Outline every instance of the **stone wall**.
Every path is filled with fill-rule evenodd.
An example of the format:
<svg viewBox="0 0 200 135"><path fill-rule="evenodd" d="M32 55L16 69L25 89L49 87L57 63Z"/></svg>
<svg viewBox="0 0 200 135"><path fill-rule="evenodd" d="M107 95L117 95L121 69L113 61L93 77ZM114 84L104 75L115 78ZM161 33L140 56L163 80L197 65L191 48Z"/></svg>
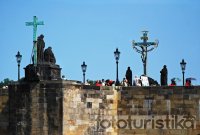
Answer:
<svg viewBox="0 0 200 135"><path fill-rule="evenodd" d="M0 90L0 135L7 135L8 133L8 125L9 121L8 123L9 120L8 117L9 119L8 115L9 117L8 104L9 104L8 99L8 89L6 88L3 89L2 87Z"/></svg>
<svg viewBox="0 0 200 135"><path fill-rule="evenodd" d="M75 84L68 81L53 81L41 81L37 83L24 82L19 84L17 83L9 86L9 99L7 91L1 92L0 95L0 110L0 135L7 135L9 130L10 135L14 135L18 134L23 135L196 135L200 134L200 86L190 87L105 87L90 86Z"/></svg>
<svg viewBox="0 0 200 135"><path fill-rule="evenodd" d="M9 126L10 132L11 135L17 135L15 134L24 135L61 135L62 133L62 101L61 103L62 95L62 83L59 81L51 81L50 83L43 81L42 81L38 83L24 83L12 85L9 86L10 112L9 118L10 118Z"/></svg>
<svg viewBox="0 0 200 135"><path fill-rule="evenodd" d="M66 135L136 135L196 135L200 134L200 125L199 121L200 111L200 87L114 87L100 87L84 86L80 87L74 86L66 87L63 91L63 134Z"/></svg>

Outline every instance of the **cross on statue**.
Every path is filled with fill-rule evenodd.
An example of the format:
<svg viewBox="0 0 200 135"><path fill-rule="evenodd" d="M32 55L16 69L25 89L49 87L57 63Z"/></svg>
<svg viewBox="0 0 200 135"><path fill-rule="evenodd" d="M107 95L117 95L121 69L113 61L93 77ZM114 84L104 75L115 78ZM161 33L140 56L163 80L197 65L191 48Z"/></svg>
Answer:
<svg viewBox="0 0 200 135"><path fill-rule="evenodd" d="M146 67L147 63L147 53L151 51L158 46L158 42L159 43L157 39L155 42L147 42L148 38L147 33L148 35L148 31L142 31L143 35L141 38L142 41L143 39L143 42L135 42L134 39L132 43L133 49L137 50L135 51L141 54L141 58L143 63L144 71L144 75L147 75ZM152 47L150 48L148 50L148 47Z"/></svg>
<svg viewBox="0 0 200 135"><path fill-rule="evenodd" d="M36 40L37 42L36 36L37 38L37 25L44 25L44 22L42 21L36 21L38 20L36 16L33 17L33 22L26 22L26 26L33 26L33 41L34 47L33 45L34 56L34 60L33 60L35 67L37 64L37 44Z"/></svg>
<svg viewBox="0 0 200 135"><path fill-rule="evenodd" d="M36 16L33 17L33 22L26 22L26 26L33 26L33 41L36 41L37 25L44 25L44 22L42 21L36 21L38 20Z"/></svg>

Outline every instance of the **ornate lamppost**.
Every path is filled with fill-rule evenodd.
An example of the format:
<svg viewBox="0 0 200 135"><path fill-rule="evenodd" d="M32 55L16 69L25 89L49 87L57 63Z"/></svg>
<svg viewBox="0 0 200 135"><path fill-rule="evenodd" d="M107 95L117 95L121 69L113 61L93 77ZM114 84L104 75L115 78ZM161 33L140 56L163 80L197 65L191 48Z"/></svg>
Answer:
<svg viewBox="0 0 200 135"><path fill-rule="evenodd" d="M143 63L144 71L144 75L147 75L147 69L146 71L147 61L147 53L151 51L158 46L158 42L159 44L158 40L155 40L155 42L147 42L148 38L147 33L148 35L148 31L142 31L143 35L141 38L142 41L143 39L143 42L135 42L133 39L132 43L133 49L137 50L135 51L141 54L142 61ZM148 50L148 47L152 47L150 48Z"/></svg>
<svg viewBox="0 0 200 135"><path fill-rule="evenodd" d="M18 64L18 82L20 79L20 65L22 58L22 56L18 50L16 57L16 60Z"/></svg>
<svg viewBox="0 0 200 135"><path fill-rule="evenodd" d="M87 67L87 65L85 64L85 60L81 66L83 74L83 83L85 83L85 74Z"/></svg>
<svg viewBox="0 0 200 135"><path fill-rule="evenodd" d="M115 50L114 54L116 61L116 86L119 86L120 82L119 84L118 73L118 65L119 61L118 63L120 56L120 51L119 53L118 48L116 48L116 52Z"/></svg>
<svg viewBox="0 0 200 135"><path fill-rule="evenodd" d="M183 87L184 85L184 79L185 81L184 77L186 65L187 64L184 60L183 58L182 61L180 63L182 72L183 80Z"/></svg>

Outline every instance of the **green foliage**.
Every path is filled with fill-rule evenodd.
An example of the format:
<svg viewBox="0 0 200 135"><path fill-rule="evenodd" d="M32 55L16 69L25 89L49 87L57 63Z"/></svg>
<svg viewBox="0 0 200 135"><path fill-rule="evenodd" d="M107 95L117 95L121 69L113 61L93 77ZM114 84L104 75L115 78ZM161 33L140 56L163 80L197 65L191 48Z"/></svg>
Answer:
<svg viewBox="0 0 200 135"><path fill-rule="evenodd" d="M0 88L4 87L2 86L7 86L8 84L13 82L13 80L8 79L10 78L5 78L4 80L0 82Z"/></svg>
<svg viewBox="0 0 200 135"><path fill-rule="evenodd" d="M87 83L90 85L95 85L95 81L91 80L87 80Z"/></svg>

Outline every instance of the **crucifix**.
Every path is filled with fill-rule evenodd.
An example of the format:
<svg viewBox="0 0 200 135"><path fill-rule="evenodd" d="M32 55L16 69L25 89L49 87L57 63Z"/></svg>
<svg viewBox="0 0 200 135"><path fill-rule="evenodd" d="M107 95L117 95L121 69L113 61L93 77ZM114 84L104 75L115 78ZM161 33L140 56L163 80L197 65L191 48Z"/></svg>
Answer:
<svg viewBox="0 0 200 135"><path fill-rule="evenodd" d="M142 41L143 39L143 42L135 42L134 39L132 43L133 49L137 50L135 51L141 54L141 58L143 63L144 70L143 74L146 75L147 75L146 67L147 63L147 53L151 51L158 46L158 42L159 43L157 39L155 42L147 42L148 38L147 33L148 35L148 31L142 31L143 35L141 38ZM150 47L152 48L148 49L148 47ZM154 46L152 47L150 46Z"/></svg>
<svg viewBox="0 0 200 135"><path fill-rule="evenodd" d="M42 21L38 21L37 17L35 15L33 18L33 22L26 22L26 26L33 26L33 53L34 51L33 60L34 66L37 66L37 40L36 38L37 34L36 36L37 30L37 25L44 25L44 22Z"/></svg>

